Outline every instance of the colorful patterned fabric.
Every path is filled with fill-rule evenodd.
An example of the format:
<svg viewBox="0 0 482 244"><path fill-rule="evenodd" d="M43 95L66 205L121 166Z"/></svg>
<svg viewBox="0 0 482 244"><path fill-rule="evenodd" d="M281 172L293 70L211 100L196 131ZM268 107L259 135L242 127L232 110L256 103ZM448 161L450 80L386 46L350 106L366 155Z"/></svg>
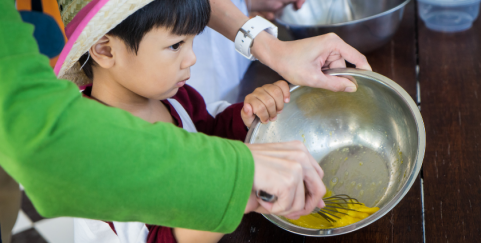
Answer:
<svg viewBox="0 0 482 244"><path fill-rule="evenodd" d="M64 31L64 25L61 19L59 9L56 0L17 0L17 9L20 13L23 21L33 24L35 27L34 32L34 36L38 44L40 53L41 53L49 57L51 67L54 67L63 48L67 40Z"/></svg>

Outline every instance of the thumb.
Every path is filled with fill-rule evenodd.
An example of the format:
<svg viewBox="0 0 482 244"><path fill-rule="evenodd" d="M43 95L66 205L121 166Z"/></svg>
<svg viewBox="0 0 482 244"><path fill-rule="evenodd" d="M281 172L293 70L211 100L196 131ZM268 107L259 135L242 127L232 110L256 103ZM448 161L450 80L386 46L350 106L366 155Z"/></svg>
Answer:
<svg viewBox="0 0 482 244"><path fill-rule="evenodd" d="M358 85L353 77L345 76L339 76L325 75L322 71L319 77L321 81L322 82L317 82L322 86L321 88L327 89L336 92L342 91L343 92L356 92L358 87Z"/></svg>
<svg viewBox="0 0 482 244"><path fill-rule="evenodd" d="M255 113L254 115L252 107L249 103L245 103L241 111L241 117L244 123L247 127L250 127L255 118Z"/></svg>

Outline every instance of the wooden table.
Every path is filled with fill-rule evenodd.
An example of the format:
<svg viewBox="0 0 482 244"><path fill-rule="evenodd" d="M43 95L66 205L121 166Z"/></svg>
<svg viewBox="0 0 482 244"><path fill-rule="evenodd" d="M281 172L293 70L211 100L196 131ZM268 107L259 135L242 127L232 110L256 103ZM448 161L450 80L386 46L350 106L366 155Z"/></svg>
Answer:
<svg viewBox="0 0 482 244"><path fill-rule="evenodd" d="M480 59L480 16L470 30L453 34L438 33L427 29L417 14L416 4L413 0L406 7L401 25L391 41L381 48L366 55L374 71L388 77L402 86L420 106L426 129L427 144L422 171L409 192L395 208L373 224L352 233L340 236L324 238L305 237L287 232L266 220L263 216L254 213L246 215L236 231L224 237L220 242L425 242L481 242L480 179L480 141L480 95L481 72ZM250 67L243 80L238 100L242 101L247 94L253 91L256 87L282 79L277 73L255 61Z"/></svg>

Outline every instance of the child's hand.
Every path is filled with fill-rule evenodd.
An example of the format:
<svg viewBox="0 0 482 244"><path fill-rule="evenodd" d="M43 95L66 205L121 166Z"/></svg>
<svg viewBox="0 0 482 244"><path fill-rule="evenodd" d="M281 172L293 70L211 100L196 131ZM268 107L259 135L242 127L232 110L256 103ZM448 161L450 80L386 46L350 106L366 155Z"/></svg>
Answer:
<svg viewBox="0 0 482 244"><path fill-rule="evenodd" d="M255 115L259 117L262 123L266 123L269 121L275 121L278 114L283 110L284 104L289 102L290 97L289 84L285 81L281 80L272 84L268 84L258 88L252 93L246 96L241 114L244 124L248 127L250 127L255 118Z"/></svg>

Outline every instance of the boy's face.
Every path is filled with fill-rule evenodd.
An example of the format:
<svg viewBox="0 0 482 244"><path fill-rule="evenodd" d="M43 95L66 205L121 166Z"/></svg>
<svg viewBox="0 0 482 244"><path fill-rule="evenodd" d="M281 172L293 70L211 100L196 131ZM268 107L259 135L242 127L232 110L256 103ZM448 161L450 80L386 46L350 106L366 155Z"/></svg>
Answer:
<svg viewBox="0 0 482 244"><path fill-rule="evenodd" d="M175 95L180 87L183 86L190 77L190 67L195 64L196 58L192 49L193 41L195 35L181 36L171 33L167 28L154 28L143 37L140 43L137 55L125 45L123 41L118 38L110 38L112 41L111 46L115 64L111 73L115 81L125 88L138 95L147 98L160 100L169 98Z"/></svg>

